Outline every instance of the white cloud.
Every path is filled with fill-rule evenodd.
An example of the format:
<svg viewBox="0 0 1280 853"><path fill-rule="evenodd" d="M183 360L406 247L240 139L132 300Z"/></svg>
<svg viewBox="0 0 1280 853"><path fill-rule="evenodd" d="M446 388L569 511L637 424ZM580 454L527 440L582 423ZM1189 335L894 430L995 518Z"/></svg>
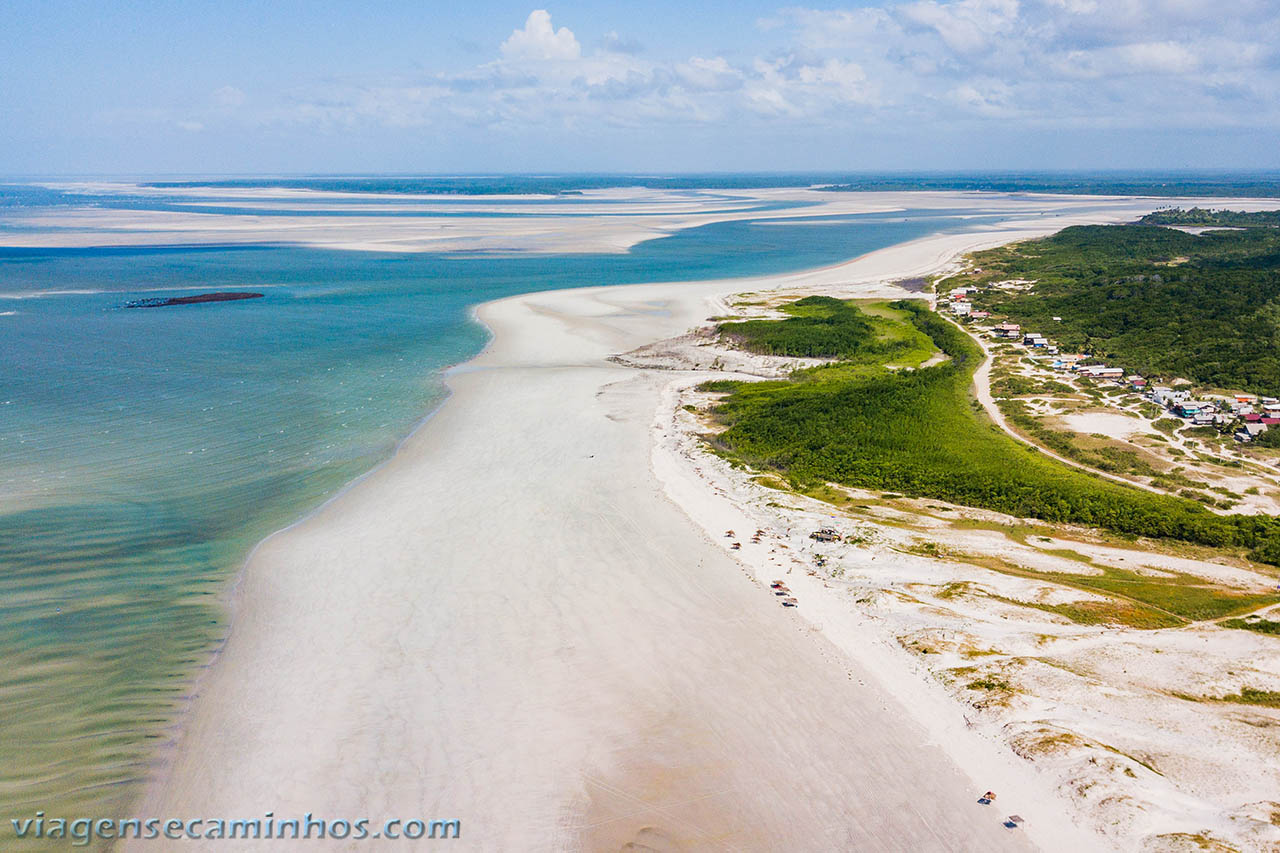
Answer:
<svg viewBox="0 0 1280 853"><path fill-rule="evenodd" d="M575 60L581 56L581 47L572 31L565 26L557 30L553 28L550 14L545 10L534 10L528 17L523 29L514 30L509 38L500 47L502 57L511 60Z"/></svg>
<svg viewBox="0 0 1280 853"><path fill-rule="evenodd" d="M1198 69L1201 63L1194 51L1185 45L1170 41L1127 44L1117 48L1117 52L1123 61L1136 70L1168 74L1186 74Z"/></svg>
<svg viewBox="0 0 1280 853"><path fill-rule="evenodd" d="M855 63L829 57L820 65L805 65L798 69L798 79L803 83L829 86L848 100L859 100L865 89L867 78L861 67Z"/></svg>
<svg viewBox="0 0 1280 853"><path fill-rule="evenodd" d="M1018 20L1019 0L962 0L958 2L940 3L935 0L923 0L891 8L896 16L907 22L933 30L952 50L968 53L985 49L995 40L1008 34Z"/></svg>
<svg viewBox="0 0 1280 853"><path fill-rule="evenodd" d="M987 81L980 83L968 83L958 86L949 93L950 98L966 110L985 116L1007 118L1012 117L1015 111L1010 106L1012 91L1009 86L1000 81Z"/></svg>
<svg viewBox="0 0 1280 853"><path fill-rule="evenodd" d="M680 81L690 90L703 92L728 91L742 87L742 73L722 57L707 58L693 57L686 62L676 65L674 70Z"/></svg>
<svg viewBox="0 0 1280 853"><path fill-rule="evenodd" d="M1046 5L1050 7L1062 9L1071 14L1091 14L1097 11L1099 7L1098 0L1046 0Z"/></svg>
<svg viewBox="0 0 1280 853"><path fill-rule="evenodd" d="M245 101L245 93L241 90L232 86L223 86L213 91L211 98L215 106L226 108L234 108L242 105Z"/></svg>
<svg viewBox="0 0 1280 853"><path fill-rule="evenodd" d="M178 116L195 124L228 121L291 122L334 128L472 125L513 133L536 128L648 127L656 124L729 123L743 128L802 119L818 126L941 124L947 127L1005 119L1044 126L1201 127L1210 122L1280 126L1280 103L1265 93L1280 90L1280 10L1274 0L1236 0L1231 16L1220 14L1220 0L882 0L877 6L829 10L789 8L758 24L768 44L755 51L710 52L674 60L652 58L624 33L607 32L588 54L569 27L555 27L548 12L535 9L486 62L469 68L381 80L321 82L264 106L264 96L256 91L251 106L242 91L228 86L213 92L212 107Z"/></svg>

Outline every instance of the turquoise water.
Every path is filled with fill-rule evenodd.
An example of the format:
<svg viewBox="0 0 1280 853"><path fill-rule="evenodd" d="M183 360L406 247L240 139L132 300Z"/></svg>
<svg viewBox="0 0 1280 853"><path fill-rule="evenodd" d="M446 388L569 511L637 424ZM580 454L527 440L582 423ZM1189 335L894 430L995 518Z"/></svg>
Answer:
<svg viewBox="0 0 1280 853"><path fill-rule="evenodd" d="M523 292L567 287L752 275L825 265L941 230L965 228L992 218L910 212L779 223L725 222L642 243L627 254L501 257L454 254L378 254L277 247L44 251L0 249L0 661L0 813L124 813L182 703L193 669L203 664L226 628L218 597L254 542L298 517L392 452L395 446L443 397L440 369L478 353L487 335L467 314L479 302ZM260 290L264 299L142 310L122 309L128 299L228 289Z"/></svg>

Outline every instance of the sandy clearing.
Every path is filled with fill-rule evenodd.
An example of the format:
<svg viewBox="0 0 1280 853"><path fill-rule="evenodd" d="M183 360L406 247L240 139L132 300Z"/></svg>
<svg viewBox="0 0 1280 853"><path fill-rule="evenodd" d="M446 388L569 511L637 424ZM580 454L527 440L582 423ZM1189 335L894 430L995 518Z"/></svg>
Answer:
<svg viewBox="0 0 1280 853"><path fill-rule="evenodd" d="M1120 440L1125 440L1137 434L1160 434L1144 419L1125 414L1091 411L1061 415L1059 419L1070 429L1076 432L1088 435L1097 434Z"/></svg>

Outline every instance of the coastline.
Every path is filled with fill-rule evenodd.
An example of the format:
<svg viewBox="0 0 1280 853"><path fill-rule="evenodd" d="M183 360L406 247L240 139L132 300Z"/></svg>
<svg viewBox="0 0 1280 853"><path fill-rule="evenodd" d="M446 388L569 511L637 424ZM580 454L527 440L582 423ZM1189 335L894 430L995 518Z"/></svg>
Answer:
<svg viewBox="0 0 1280 853"><path fill-rule="evenodd" d="M717 770L741 809L744 793L758 797L754 824L722 803L681 816L644 797L621 809L618 781L658 773L667 787L687 740L670 732L652 689L705 711L676 725L701 728L715 715L698 681L714 668L709 657L650 649L683 679L648 664L628 676L636 645L681 635L723 655L728 651L714 624L696 632L662 612L672 608L692 620L711 607L727 626L756 621L740 640L759 643L759 630L790 632L796 622L762 610L727 558L696 529L681 530L677 550L649 541L646 560L636 543L673 523L643 460L636 463L636 424L649 424L670 379L606 363L604 357L684 331L714 312L715 299L746 290L806 285L868 295L879 282L933 272L966 251L1055 231L1071 223L1062 218L964 234L939 235L891 247L833 267L758 279L606 287L535 293L481 305L475 313L494 333L482 354L448 373L452 393L405 439L395 456L348 486L307 517L259 544L236 583L237 611L227 645L201 680L172 769L144 800L150 813L254 815L266 809L352 814L460 817L486 839L482 846L587 846L584 833L635 823L636 811L707 840L713 825L796 844L798 816L812 833L831 831L831 822L753 786L741 767ZM737 679L731 696L777 710L771 684L811 679L830 704L786 712L844 714L847 707L899 700L842 693L832 685L833 650L807 635L795 641L803 677L788 667ZM797 744L760 718L715 734L736 747L709 754L697 773L755 747L751 737L768 734L769 776L785 764L855 758L810 732ZM562 548L545 550L539 540L556 515L627 523L632 532L607 548L581 531L557 530ZM849 791L832 783L819 799L832 814L884 813L882 777ZM629 564L617 581L637 600L657 596L659 607L618 601L623 591L578 572L570 554ZM488 631L522 585L532 595L517 620L482 654L458 646ZM418 606L429 591L443 593L441 619L465 622L423 644L406 640L415 630L433 627ZM952 767L938 799L963 812L974 834L971 784ZM534 429L539 460L484 451L511 443L522 429ZM592 487L630 501L643 492L642 526L634 513L596 507ZM602 481L572 450L598 440L613 469ZM964 843L953 818L941 818L918 843ZM385 668L381 679L359 671L348 682L320 670L328 662ZM527 675L506 665L528 640L527 671L546 670L547 685L530 686ZM485 483L460 516L453 483L479 476ZM637 630L648 636L604 643L592 655L577 648L582 639ZM496 665L506 680L487 687L465 685L467 673ZM635 755L634 733L668 746L669 756ZM386 685L418 687L420 705L377 694ZM454 510L444 543L418 525ZM351 609L356 602L383 607L401 621L395 626ZM539 495L535 484L560 479L570 469L560 502ZM495 711L508 702L533 699L535 712L508 718ZM503 734L510 754L474 742L477 730ZM683 562L697 554L698 573L677 564L646 576L649 559ZM950 761L940 751L914 769L928 776ZM502 780L506 793L472 797L488 780ZM811 845L858 842L858 836L812 836ZM548 618L562 629L550 645L537 639ZM442 721L447 733L415 734L413 725ZM321 712L305 706L321 698L341 705L345 689L347 704ZM640 696L645 710L606 724ZM499 565L516 554L535 564L510 571ZM608 434L609 424L628 424L626 442ZM881 721L890 730L903 724L897 707ZM351 577L363 560L377 564L368 577ZM483 542L486 529L519 541ZM403 732L402 749L376 726ZM588 670L597 687L582 690L579 670ZM928 741L914 728L900 743ZM310 731L332 733L307 748ZM811 789L814 779L801 772L796 786ZM989 809L976 818L999 827ZM1010 842L1003 829L991 844ZM457 814L464 799L474 814ZM583 408L566 406L565 391Z"/></svg>

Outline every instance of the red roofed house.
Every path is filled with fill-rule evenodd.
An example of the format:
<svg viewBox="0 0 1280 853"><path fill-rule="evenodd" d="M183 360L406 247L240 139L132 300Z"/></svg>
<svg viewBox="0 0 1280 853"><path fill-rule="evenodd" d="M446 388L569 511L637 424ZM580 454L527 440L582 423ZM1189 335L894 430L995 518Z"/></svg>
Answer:
<svg viewBox="0 0 1280 853"><path fill-rule="evenodd" d="M997 336L1004 338L1016 338L1020 337L1020 325L1012 323L1003 323L993 327Z"/></svg>

